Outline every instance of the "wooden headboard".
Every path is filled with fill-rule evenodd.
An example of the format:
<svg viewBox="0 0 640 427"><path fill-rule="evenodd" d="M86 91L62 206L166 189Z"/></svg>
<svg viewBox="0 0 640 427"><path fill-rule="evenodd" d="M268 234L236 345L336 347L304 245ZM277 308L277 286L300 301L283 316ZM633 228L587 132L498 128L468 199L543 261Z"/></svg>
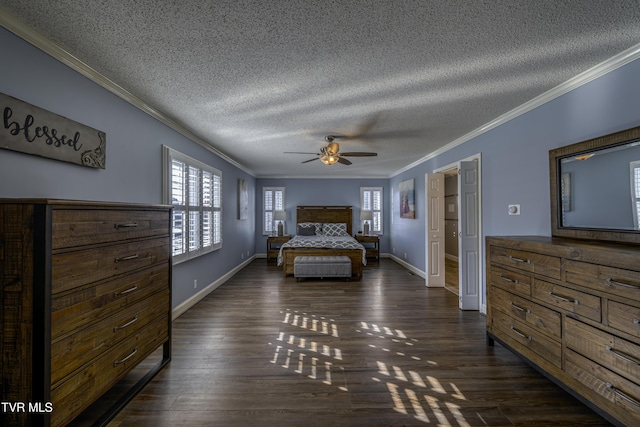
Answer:
<svg viewBox="0 0 640 427"><path fill-rule="evenodd" d="M352 236L352 206L298 206L296 219L297 223L313 222L322 223L347 223L347 231L350 236Z"/></svg>

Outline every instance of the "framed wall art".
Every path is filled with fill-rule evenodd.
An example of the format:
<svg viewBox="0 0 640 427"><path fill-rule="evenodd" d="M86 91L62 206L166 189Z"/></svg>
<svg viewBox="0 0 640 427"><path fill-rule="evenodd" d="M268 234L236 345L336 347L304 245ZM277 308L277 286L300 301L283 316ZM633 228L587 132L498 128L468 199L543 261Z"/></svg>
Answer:
<svg viewBox="0 0 640 427"><path fill-rule="evenodd" d="M238 220L246 220L248 217L248 183L243 179L238 179Z"/></svg>
<svg viewBox="0 0 640 427"><path fill-rule="evenodd" d="M400 207L400 217L403 218L415 219L415 194L414 179L410 179L400 183L399 187Z"/></svg>

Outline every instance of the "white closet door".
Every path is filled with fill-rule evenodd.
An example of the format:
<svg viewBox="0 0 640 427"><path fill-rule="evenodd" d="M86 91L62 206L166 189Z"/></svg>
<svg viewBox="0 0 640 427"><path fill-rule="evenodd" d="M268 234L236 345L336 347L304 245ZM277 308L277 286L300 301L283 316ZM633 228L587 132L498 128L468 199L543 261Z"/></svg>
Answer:
<svg viewBox="0 0 640 427"><path fill-rule="evenodd" d="M445 188L444 183L445 179L443 173L434 173L426 175L426 213L426 282L426 286L431 287L445 287L445 241L444 200Z"/></svg>

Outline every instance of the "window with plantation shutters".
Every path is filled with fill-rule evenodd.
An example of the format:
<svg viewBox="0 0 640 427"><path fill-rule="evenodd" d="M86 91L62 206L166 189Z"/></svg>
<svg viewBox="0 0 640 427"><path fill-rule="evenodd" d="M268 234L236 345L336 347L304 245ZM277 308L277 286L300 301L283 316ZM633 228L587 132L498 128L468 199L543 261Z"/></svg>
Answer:
<svg viewBox="0 0 640 427"><path fill-rule="evenodd" d="M263 235L271 235L275 234L275 227L274 218L275 212L284 210L285 202L284 203L285 195L285 187L263 187Z"/></svg>
<svg viewBox="0 0 640 427"><path fill-rule="evenodd" d="M179 262L219 249L222 245L221 203L222 179L221 172L214 168L163 145L164 166L163 170L164 180L164 202L173 206L171 229L172 245L172 251L174 263Z"/></svg>
<svg viewBox="0 0 640 427"><path fill-rule="evenodd" d="M361 211L372 211L372 219L370 222L370 234L383 234L383 187L361 187ZM361 221L361 229L364 228L364 221Z"/></svg>
<svg viewBox="0 0 640 427"><path fill-rule="evenodd" d="M634 222L634 226L636 230L640 230L640 161L635 161L630 163L631 173L632 197L632 202Z"/></svg>

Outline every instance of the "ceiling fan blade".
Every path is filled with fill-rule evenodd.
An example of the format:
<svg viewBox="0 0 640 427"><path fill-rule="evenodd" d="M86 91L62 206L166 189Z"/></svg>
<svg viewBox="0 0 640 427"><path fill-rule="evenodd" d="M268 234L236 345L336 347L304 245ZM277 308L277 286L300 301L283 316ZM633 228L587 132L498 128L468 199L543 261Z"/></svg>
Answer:
<svg viewBox="0 0 640 427"><path fill-rule="evenodd" d="M331 133L325 136L325 141L329 142L338 141L336 140L346 141L365 138L371 130L378 123L380 116L379 112L372 116L366 120L359 126L355 132L349 133L338 132L336 133Z"/></svg>
<svg viewBox="0 0 640 427"><path fill-rule="evenodd" d="M377 156L377 153L369 152L346 152L344 153L340 153L341 156L364 157L373 156Z"/></svg>
<svg viewBox="0 0 640 427"><path fill-rule="evenodd" d="M351 165L352 163L352 162L348 160L341 157L340 157L336 160L340 163L346 165Z"/></svg>
<svg viewBox="0 0 640 427"><path fill-rule="evenodd" d="M319 153L303 152L284 152L282 153L289 154L307 154L314 155L312 154L317 154Z"/></svg>
<svg viewBox="0 0 640 427"><path fill-rule="evenodd" d="M367 120L360 125L356 134L351 138L359 138L365 136L370 133L371 129L376 125L380 118L380 114L376 113Z"/></svg>
<svg viewBox="0 0 640 427"><path fill-rule="evenodd" d="M312 161L320 159L318 158L320 157L316 157L302 162L300 163L307 163Z"/></svg>
<svg viewBox="0 0 640 427"><path fill-rule="evenodd" d="M387 139L414 138L423 137L426 133L422 130L415 129L413 130L388 130L384 131L371 132L364 136L368 139L374 140L375 139Z"/></svg>

